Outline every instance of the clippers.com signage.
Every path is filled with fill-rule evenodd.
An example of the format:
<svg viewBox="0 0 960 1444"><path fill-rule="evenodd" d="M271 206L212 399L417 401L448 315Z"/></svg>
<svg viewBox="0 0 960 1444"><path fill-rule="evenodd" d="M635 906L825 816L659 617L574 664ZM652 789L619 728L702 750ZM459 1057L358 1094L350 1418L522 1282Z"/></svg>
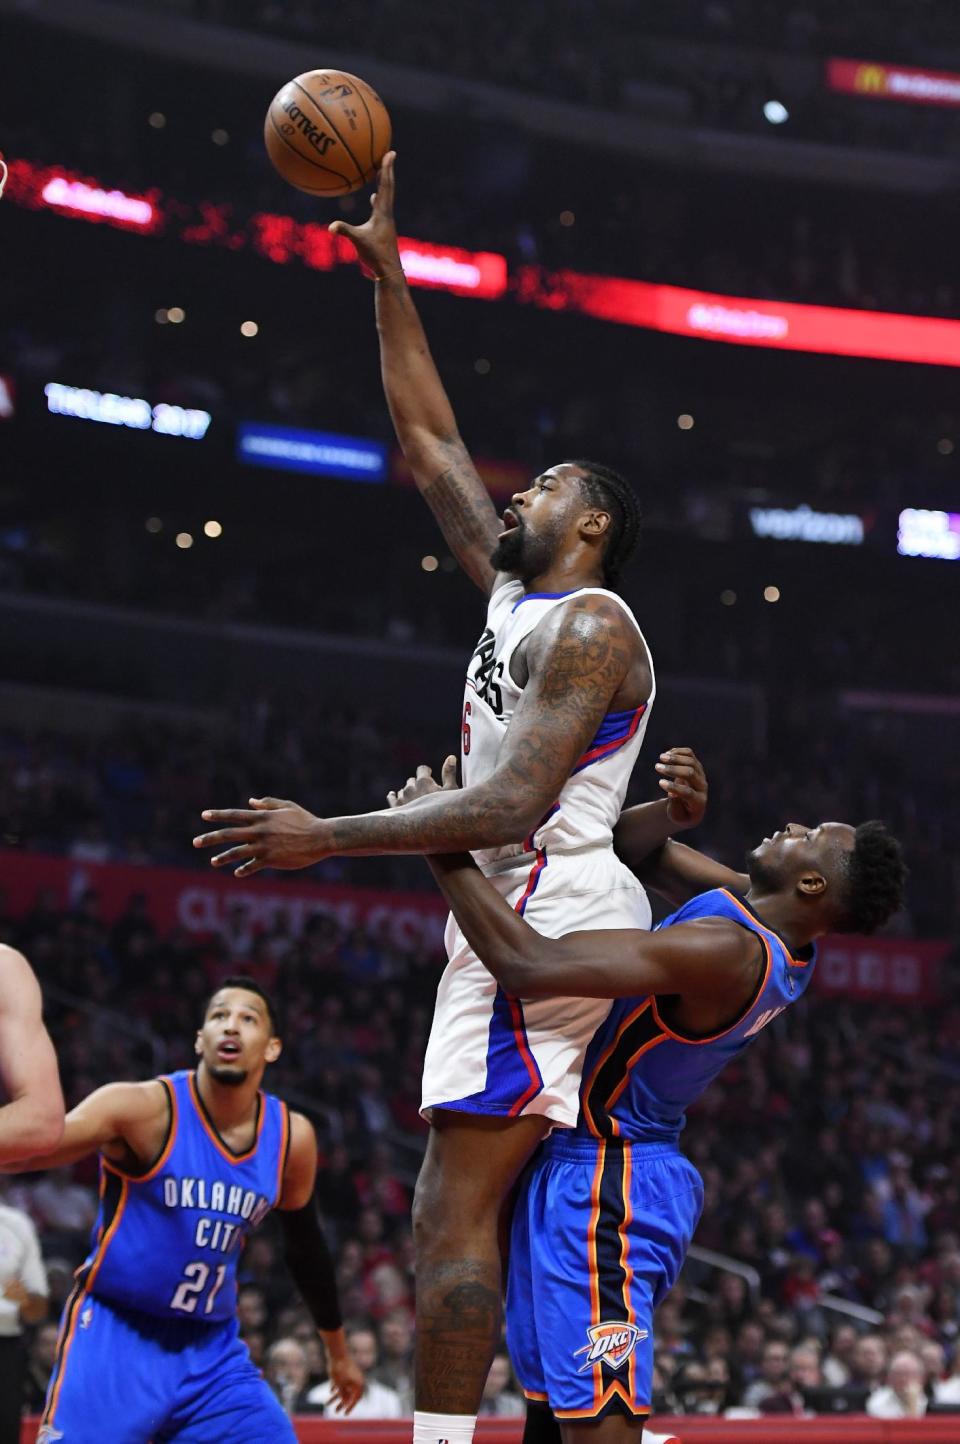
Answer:
<svg viewBox="0 0 960 1444"><path fill-rule="evenodd" d="M292 932L297 936L316 915L332 915L345 930L364 925L375 936L385 935L393 945L403 949L421 947L440 952L446 913L440 895L381 891L285 880L272 872L244 882L214 870L162 868L82 862L64 858L6 850L0 852L0 884L7 893L14 913L23 914L32 909L40 890L51 889L60 908L74 907L88 890L96 891L103 920L111 923L125 910L133 893L144 893L152 921L162 931L179 927L199 940L219 932L233 906L242 905L255 929L267 930L279 914L287 917Z"/></svg>
<svg viewBox="0 0 960 1444"><path fill-rule="evenodd" d="M75 907L89 889L98 895L100 914L109 924L121 915L133 894L144 893L151 918L160 931L177 927L199 940L219 933L234 906L242 906L254 928L267 930L279 914L286 917L295 936L317 915L333 916L346 932L359 925L401 949L418 948L441 953L446 910L439 894L396 892L289 881L270 871L241 883L232 874L213 871L94 863L12 850L0 850L0 884L9 896L12 910L20 916L30 911L42 890L50 890L61 908ZM813 986L820 992L871 1000L899 1002L935 1002L941 995L940 966L950 947L947 942L841 936L823 940Z"/></svg>

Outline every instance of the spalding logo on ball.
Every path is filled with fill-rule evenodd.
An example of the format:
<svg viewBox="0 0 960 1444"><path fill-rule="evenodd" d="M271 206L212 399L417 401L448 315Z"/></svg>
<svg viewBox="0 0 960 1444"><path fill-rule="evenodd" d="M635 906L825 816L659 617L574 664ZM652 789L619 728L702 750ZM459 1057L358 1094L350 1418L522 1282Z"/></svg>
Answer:
<svg viewBox="0 0 960 1444"><path fill-rule="evenodd" d="M391 124L388 112L376 92L360 78L338 70L313 70L295 77L278 92L268 107L264 128L266 149L273 165L286 181L311 195L339 196L353 192L372 181L391 142Z"/></svg>

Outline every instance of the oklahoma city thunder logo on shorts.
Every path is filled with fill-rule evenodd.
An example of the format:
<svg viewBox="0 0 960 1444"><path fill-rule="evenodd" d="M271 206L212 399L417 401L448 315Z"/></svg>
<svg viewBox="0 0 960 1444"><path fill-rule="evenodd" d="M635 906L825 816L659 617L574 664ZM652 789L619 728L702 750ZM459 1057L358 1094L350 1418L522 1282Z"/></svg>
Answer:
<svg viewBox="0 0 960 1444"><path fill-rule="evenodd" d="M648 1337L648 1331L626 1321L610 1321L593 1325L587 1328L589 1343L576 1351L574 1357L586 1354L587 1358L578 1371L583 1374L600 1361L613 1369L618 1369L632 1356L637 1344Z"/></svg>

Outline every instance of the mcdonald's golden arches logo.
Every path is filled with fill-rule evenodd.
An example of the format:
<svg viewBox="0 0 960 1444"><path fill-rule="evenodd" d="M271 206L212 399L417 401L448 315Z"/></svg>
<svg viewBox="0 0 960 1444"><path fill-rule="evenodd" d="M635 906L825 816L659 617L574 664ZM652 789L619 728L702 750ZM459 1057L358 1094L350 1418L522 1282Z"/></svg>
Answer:
<svg viewBox="0 0 960 1444"><path fill-rule="evenodd" d="M858 66L854 79L854 88L856 92L880 94L885 93L887 86L887 69L879 64L867 63Z"/></svg>

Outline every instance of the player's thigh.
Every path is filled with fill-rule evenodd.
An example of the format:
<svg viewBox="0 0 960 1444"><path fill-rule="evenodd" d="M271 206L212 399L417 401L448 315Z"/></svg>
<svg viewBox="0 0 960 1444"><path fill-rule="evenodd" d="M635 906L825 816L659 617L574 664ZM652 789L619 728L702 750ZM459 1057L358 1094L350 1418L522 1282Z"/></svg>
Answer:
<svg viewBox="0 0 960 1444"><path fill-rule="evenodd" d="M158 1435L154 1444L293 1444L297 1440L291 1422L267 1384L251 1365L249 1374L242 1378L228 1377L214 1385L188 1409L181 1409L177 1420L170 1431Z"/></svg>
<svg viewBox="0 0 960 1444"><path fill-rule="evenodd" d="M415 1210L421 1222L437 1225L445 1216L466 1226L479 1217L499 1216L504 1201L550 1124L538 1115L504 1118L433 1108L426 1156L417 1183Z"/></svg>
<svg viewBox="0 0 960 1444"><path fill-rule="evenodd" d="M148 1325L140 1328L99 1300L81 1300L65 1318L43 1418L51 1439L62 1437L71 1444L147 1444L163 1425L176 1394L179 1360L150 1336Z"/></svg>

